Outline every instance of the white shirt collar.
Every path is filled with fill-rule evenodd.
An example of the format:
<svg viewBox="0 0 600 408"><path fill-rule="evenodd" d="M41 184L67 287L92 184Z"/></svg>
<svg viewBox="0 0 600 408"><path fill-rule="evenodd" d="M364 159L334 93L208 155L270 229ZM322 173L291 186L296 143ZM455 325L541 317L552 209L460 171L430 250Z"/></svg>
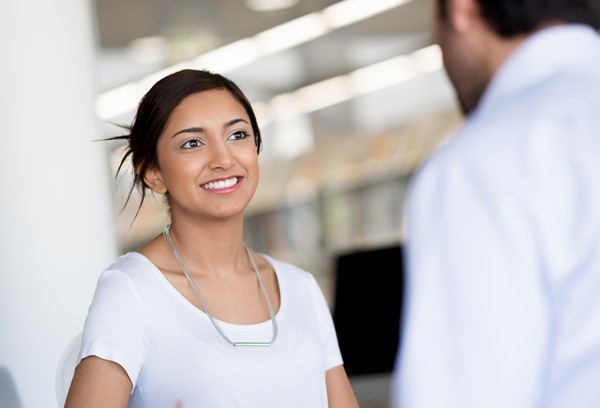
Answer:
<svg viewBox="0 0 600 408"><path fill-rule="evenodd" d="M596 70L600 69L600 35L590 27L578 24L564 24L544 29L532 35L527 39L513 52L496 73L483 95L479 105L473 114L479 115L495 108L496 104L515 97L518 93L524 91L537 84L544 81L555 73L565 68L574 66L589 67Z"/></svg>

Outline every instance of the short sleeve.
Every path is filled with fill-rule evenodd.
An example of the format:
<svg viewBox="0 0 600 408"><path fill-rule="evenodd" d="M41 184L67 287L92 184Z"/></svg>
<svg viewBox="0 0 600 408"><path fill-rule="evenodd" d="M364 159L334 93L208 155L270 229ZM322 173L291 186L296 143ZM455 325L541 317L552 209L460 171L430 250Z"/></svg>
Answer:
<svg viewBox="0 0 600 408"><path fill-rule="evenodd" d="M135 387L148 348L147 331L147 319L138 294L129 276L119 270L109 268L100 275L92 302L90 306L83 330L82 343L78 363L84 358L93 355L117 363L124 368Z"/></svg>
<svg viewBox="0 0 600 408"><path fill-rule="evenodd" d="M318 327L321 343L325 358L325 364L327 370L343 364L343 361L331 312L324 295L321 289L313 275L309 274L313 289L313 294L318 321Z"/></svg>

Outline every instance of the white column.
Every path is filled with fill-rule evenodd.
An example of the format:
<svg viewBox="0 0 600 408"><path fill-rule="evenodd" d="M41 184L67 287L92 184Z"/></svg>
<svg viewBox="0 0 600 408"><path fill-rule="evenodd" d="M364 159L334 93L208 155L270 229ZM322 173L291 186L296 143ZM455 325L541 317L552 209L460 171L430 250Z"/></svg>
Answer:
<svg viewBox="0 0 600 408"><path fill-rule="evenodd" d="M106 142L92 142L101 136L101 124L93 112L93 102L97 92L96 40L91 0L0 0L0 294L0 369L5 368L13 378L22 406L26 408L56 408L55 376L59 359L70 340L81 330L99 273L118 253L111 194L111 178L106 153Z"/></svg>

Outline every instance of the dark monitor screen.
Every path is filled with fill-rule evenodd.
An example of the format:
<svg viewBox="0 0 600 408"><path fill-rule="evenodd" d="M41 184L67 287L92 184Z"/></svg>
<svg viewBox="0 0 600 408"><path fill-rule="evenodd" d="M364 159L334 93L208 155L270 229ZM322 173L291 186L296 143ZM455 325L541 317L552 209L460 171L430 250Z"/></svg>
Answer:
<svg viewBox="0 0 600 408"><path fill-rule="evenodd" d="M339 343L346 371L349 376L392 372L399 343L400 321L403 290L403 263L401 246L387 247L350 252L339 255L335 262L335 288L332 312Z"/></svg>

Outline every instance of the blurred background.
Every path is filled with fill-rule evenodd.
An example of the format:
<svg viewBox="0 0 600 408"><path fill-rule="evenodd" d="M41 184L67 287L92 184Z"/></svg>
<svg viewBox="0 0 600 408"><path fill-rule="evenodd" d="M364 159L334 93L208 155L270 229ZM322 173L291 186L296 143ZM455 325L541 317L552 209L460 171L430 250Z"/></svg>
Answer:
<svg viewBox="0 0 600 408"><path fill-rule="evenodd" d="M403 197L415 168L460 124L461 118L430 31L432 0L95 0L91 1L61 0L51 4L38 0L21 4L0 0L1 43L6 59L1 77L3 123L1 127L2 184L9 200L1 217L7 232L2 241L0 296L0 366L7 379L0 387L0 399L15 401L1 407L55 407L55 371L66 345L80 331L99 272L119 254L136 249L144 241L161 231L167 221L160 197L150 197L133 223L138 201L135 192L130 205L123 208L132 181L128 170L115 178L123 147L120 143L91 141L122 134L118 124L130 124L139 98L161 77L180 68L206 68L228 76L243 89L255 107L263 137L260 186L247 212L246 243L254 249L294 263L314 273L328 298L341 335L346 336L349 324L369 337L367 341L355 332L347 335L363 343L362 359L384 342L393 343L401 291L384 291L401 284L401 264L393 264L404 240ZM345 337L340 340L361 404L365 407L386 407L390 354L351 366L359 349ZM384 327L373 327L374 318L384 316ZM24 169L16 178L14 167ZM372 362L385 357L387 363Z"/></svg>
<svg viewBox="0 0 600 408"><path fill-rule="evenodd" d="M355 0L341 1L307 0L231 0L209 1L175 0L95 0L95 9L100 51L99 63L102 92L95 103L96 112L105 122L103 137L120 134L120 129L109 123L130 124L136 103L149 86L165 74L184 67L206 68L225 74L238 83L254 104L263 135L260 187L248 211L247 242L254 248L298 263L326 281L333 254L353 249L386 245L402 240L402 205L404 190L413 170L458 121L454 98L441 67L440 55L430 36L430 0ZM145 205L139 218L132 225L137 200L121 213L131 178L114 179L115 204L120 250L131 250L163 229L165 221L160 198ZM122 156L120 145L111 143L108 151L114 172Z"/></svg>

